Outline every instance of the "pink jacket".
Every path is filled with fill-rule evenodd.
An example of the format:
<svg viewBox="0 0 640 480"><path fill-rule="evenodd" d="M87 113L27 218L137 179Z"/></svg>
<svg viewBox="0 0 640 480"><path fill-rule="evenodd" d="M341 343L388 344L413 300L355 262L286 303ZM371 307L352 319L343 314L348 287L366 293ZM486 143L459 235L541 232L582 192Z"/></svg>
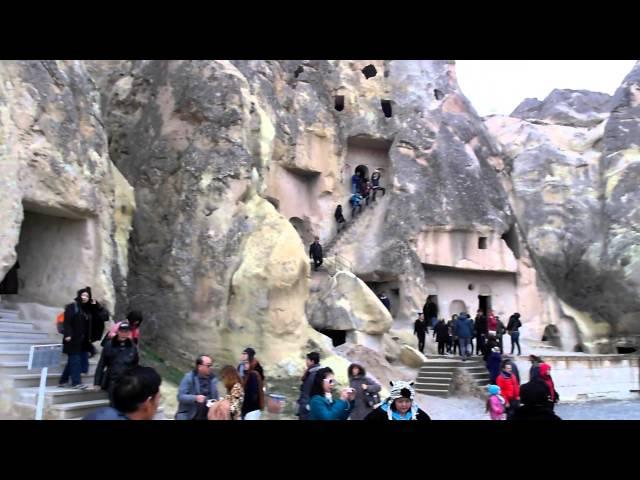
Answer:
<svg viewBox="0 0 640 480"><path fill-rule="evenodd" d="M504 411L505 410L503 401L499 395L491 395L489 398L489 413L491 420L505 420L506 418Z"/></svg>

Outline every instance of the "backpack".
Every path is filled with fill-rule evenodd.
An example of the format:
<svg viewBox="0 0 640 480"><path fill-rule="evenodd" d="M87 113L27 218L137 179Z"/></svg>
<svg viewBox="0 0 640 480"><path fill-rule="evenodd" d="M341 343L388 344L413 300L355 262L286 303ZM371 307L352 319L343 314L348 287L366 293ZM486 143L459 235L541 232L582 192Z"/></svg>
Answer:
<svg viewBox="0 0 640 480"><path fill-rule="evenodd" d="M57 315L56 320L56 325L57 331L60 335L64 333L64 312L62 312Z"/></svg>
<svg viewBox="0 0 640 480"><path fill-rule="evenodd" d="M64 316L65 312L63 311L56 316L56 329L59 334L64 334ZM78 307L77 303L74 302L74 313L77 314L78 312Z"/></svg>
<svg viewBox="0 0 640 480"><path fill-rule="evenodd" d="M378 404L382 401L381 400L379 394L366 391L365 392L365 403L366 403L368 407L373 408Z"/></svg>

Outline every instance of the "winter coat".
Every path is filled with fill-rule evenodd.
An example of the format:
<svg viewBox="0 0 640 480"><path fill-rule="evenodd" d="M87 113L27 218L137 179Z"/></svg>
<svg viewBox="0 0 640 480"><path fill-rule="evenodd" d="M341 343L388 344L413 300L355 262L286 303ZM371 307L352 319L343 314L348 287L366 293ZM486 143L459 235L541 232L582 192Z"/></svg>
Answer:
<svg viewBox="0 0 640 480"><path fill-rule="evenodd" d="M388 417L388 408L387 404L383 404L375 409L365 417L365 421L380 421L378 422L390 421ZM416 421L431 421L431 419L427 413L418 407L416 415Z"/></svg>
<svg viewBox="0 0 640 480"><path fill-rule="evenodd" d="M414 335L416 335L420 338L424 338L426 333L428 333L428 326L426 322L424 321L416 320L414 323Z"/></svg>
<svg viewBox="0 0 640 480"><path fill-rule="evenodd" d="M481 335L486 335L487 331L487 319L486 317L483 313L482 315L476 316L475 327L475 332L476 336Z"/></svg>
<svg viewBox="0 0 640 480"><path fill-rule="evenodd" d="M379 393L382 387L367 376L358 375L350 378L350 387L354 389L356 393L353 409L350 416L350 420L362 420L374 409L367 404L368 397L367 392L372 393ZM362 389L362 384L367 384L367 389L366 391Z"/></svg>
<svg viewBox="0 0 640 480"><path fill-rule="evenodd" d="M349 402L339 399L332 402L324 396L318 395L314 395L310 401L310 413L309 420L346 420L349 416L354 406L354 402Z"/></svg>
<svg viewBox="0 0 640 480"><path fill-rule="evenodd" d="M491 355L492 351L493 348L499 346L497 340L494 338L489 338L485 344L484 347L483 354L483 358L486 363L488 363L488 361Z"/></svg>
<svg viewBox="0 0 640 480"><path fill-rule="evenodd" d="M63 351L66 354L78 354L82 352L88 352L92 351L92 347L91 343L100 339L104 331L104 322L108 321L109 315L108 311L98 303L94 304L89 303L83 304L78 300L65 306L63 329ZM64 341L66 337L71 337L70 341Z"/></svg>
<svg viewBox="0 0 640 480"><path fill-rule="evenodd" d="M497 329L497 320L495 316L493 315L489 315L487 321L487 330L490 331L496 331Z"/></svg>
<svg viewBox="0 0 640 480"><path fill-rule="evenodd" d="M355 191L359 191L361 185L362 179L361 175L355 174L353 176L352 174L351 181L352 185L356 185L357 186L357 190Z"/></svg>
<svg viewBox="0 0 640 480"><path fill-rule="evenodd" d="M242 406L241 413L243 418L247 413L264 409L264 393L261 375L257 370L250 370L244 374L246 375L243 379L244 383L244 400Z"/></svg>
<svg viewBox="0 0 640 480"><path fill-rule="evenodd" d="M368 196L371 190L371 186L365 182L363 182L361 186L361 195L365 198Z"/></svg>
<svg viewBox="0 0 640 480"><path fill-rule="evenodd" d="M449 339L449 329L445 322L441 320L436 324L434 332L436 337L436 341L439 342L447 342Z"/></svg>
<svg viewBox="0 0 640 480"><path fill-rule="evenodd" d="M108 340L116 336L120 325L123 322L117 322L109 329L108 334L107 340ZM140 329L132 326L131 329L131 335L132 339L136 345L140 342L139 341ZM105 341L102 346L107 343Z"/></svg>
<svg viewBox="0 0 640 480"><path fill-rule="evenodd" d="M506 418L504 401L502 397L498 395L491 395L488 400L489 413L491 420L505 420Z"/></svg>
<svg viewBox="0 0 640 480"><path fill-rule="evenodd" d="M356 194L353 194L350 199L350 204L353 206L351 207L356 207L360 205L362 200L362 198L360 195Z"/></svg>
<svg viewBox="0 0 640 480"><path fill-rule="evenodd" d="M179 403L175 419L178 420L189 420L193 419L197 412L197 407L196 396L200 394L200 385L197 373L195 371L191 371L184 376L179 386L177 397ZM217 387L217 378L213 373L210 377L210 393L207 399L219 399Z"/></svg>
<svg viewBox="0 0 640 480"><path fill-rule="evenodd" d="M507 325L507 330L510 335L511 333L512 332L518 332L520 327L522 326L522 324L519 318L512 315L509 320L509 321Z"/></svg>
<svg viewBox="0 0 640 480"><path fill-rule="evenodd" d="M510 403L514 400L519 400L520 396L520 388L515 375L502 372L497 378L496 383L501 389L501 393L506 402Z"/></svg>
<svg viewBox="0 0 640 480"><path fill-rule="evenodd" d="M371 176L371 183L373 187L378 187L379 185L380 177L381 177L380 173L376 172L373 172Z"/></svg>
<svg viewBox="0 0 640 480"><path fill-rule="evenodd" d="M491 352L488 358L487 363L487 368L489 371L491 381L494 383L500 373L501 358L501 354L498 352Z"/></svg>
<svg viewBox="0 0 640 480"><path fill-rule="evenodd" d="M305 372L300 389L300 395L298 401L298 410L297 414L301 420L308 420L310 407L309 408L310 393L315 377L317 371L324 367L319 364L312 367Z"/></svg>
<svg viewBox="0 0 640 480"><path fill-rule="evenodd" d="M454 330L454 335L460 338L471 338L473 331L471 319L465 316L459 316L455 323Z"/></svg>
<svg viewBox="0 0 640 480"><path fill-rule="evenodd" d="M310 257L323 259L323 255L322 246L318 243L315 242L310 245L309 252Z"/></svg>
<svg viewBox="0 0 640 480"><path fill-rule="evenodd" d="M343 215L342 208L341 206L337 206L334 215L335 220L339 222L344 222L345 220L344 216Z"/></svg>
<svg viewBox="0 0 640 480"><path fill-rule="evenodd" d="M127 370L138 365L139 361L139 356L137 347L133 341L127 338L123 343L116 337L104 345L94 376L94 384L101 386L103 390L109 389L122 375Z"/></svg>

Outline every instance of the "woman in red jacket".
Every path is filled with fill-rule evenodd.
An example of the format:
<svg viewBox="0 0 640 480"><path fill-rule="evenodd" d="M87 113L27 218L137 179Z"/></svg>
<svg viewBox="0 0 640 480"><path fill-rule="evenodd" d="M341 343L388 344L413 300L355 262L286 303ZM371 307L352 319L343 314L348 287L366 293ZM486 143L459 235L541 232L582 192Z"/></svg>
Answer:
<svg viewBox="0 0 640 480"><path fill-rule="evenodd" d="M512 372L512 366L510 362L504 362L501 373L497 378L496 384L500 387L501 392L505 402L506 411L507 415L507 419L510 419L519 406L520 402L520 387L517 378Z"/></svg>

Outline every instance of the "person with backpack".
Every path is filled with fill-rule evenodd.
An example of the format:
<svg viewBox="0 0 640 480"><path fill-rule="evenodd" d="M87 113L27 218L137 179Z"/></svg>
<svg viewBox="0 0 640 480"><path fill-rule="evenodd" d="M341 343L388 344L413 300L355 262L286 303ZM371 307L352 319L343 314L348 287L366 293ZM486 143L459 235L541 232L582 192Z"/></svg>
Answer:
<svg viewBox="0 0 640 480"><path fill-rule="evenodd" d="M301 379L300 395L297 401L298 407L296 415L299 417L299 420L309 420L309 405L311 388L317 371L323 368L320 362L320 356L318 352L310 352L306 357L306 369Z"/></svg>
<svg viewBox="0 0 640 480"><path fill-rule="evenodd" d="M254 358L248 358L244 361L242 373L243 381L244 397L241 412L243 420L260 420L261 412L264 407L264 399L263 376L257 369L259 362Z"/></svg>
<svg viewBox="0 0 640 480"><path fill-rule="evenodd" d="M352 420L363 420L374 408L380 401L379 393L381 389L380 385L366 376L366 371L361 365L353 363L348 367L348 376L350 384L350 388L355 392L354 405L353 409L349 418Z"/></svg>
<svg viewBox="0 0 640 480"><path fill-rule="evenodd" d="M486 408L485 413L489 413L490 419L499 421L502 420L506 420L505 405L505 400L500 394L501 391L499 386L492 384L488 386L488 396L486 404Z"/></svg>
<svg viewBox="0 0 640 480"><path fill-rule="evenodd" d="M518 352L518 356L522 355L521 354L521 347L519 341L519 336L520 334L519 329L522 325L519 313L514 313L510 318L507 327L507 332L510 336L511 340L511 355L515 354L514 353L515 347L517 345Z"/></svg>
<svg viewBox="0 0 640 480"><path fill-rule="evenodd" d="M374 172L371 176L371 182L373 193L372 197L372 201L375 202L376 200L376 194L378 190L382 190L382 195L384 196L386 192L386 189L380 186L381 170L380 168L376 168Z"/></svg>
<svg viewBox="0 0 640 480"><path fill-rule="evenodd" d="M63 351L68 357L67 363L59 380L59 387L65 387L71 378L71 388L82 389L89 388L81 383L81 374L89 372L89 354L94 351L93 342L101 339L104 329L104 324L109 318L109 312L93 298L90 286L77 291L77 296L72 303L66 305L64 313L62 326L59 330L63 336Z"/></svg>
<svg viewBox="0 0 640 480"><path fill-rule="evenodd" d="M108 391L110 401L113 402L113 389L119 378L129 369L138 366L139 360L139 355L137 347L132 339L131 328L128 322L120 322L118 329L117 335L105 344L98 364L94 376L94 385Z"/></svg>
<svg viewBox="0 0 640 480"><path fill-rule="evenodd" d="M489 373L490 379L490 384L495 384L498 376L499 376L502 362L502 358L498 348L500 347L494 346L486 362L487 369Z"/></svg>

